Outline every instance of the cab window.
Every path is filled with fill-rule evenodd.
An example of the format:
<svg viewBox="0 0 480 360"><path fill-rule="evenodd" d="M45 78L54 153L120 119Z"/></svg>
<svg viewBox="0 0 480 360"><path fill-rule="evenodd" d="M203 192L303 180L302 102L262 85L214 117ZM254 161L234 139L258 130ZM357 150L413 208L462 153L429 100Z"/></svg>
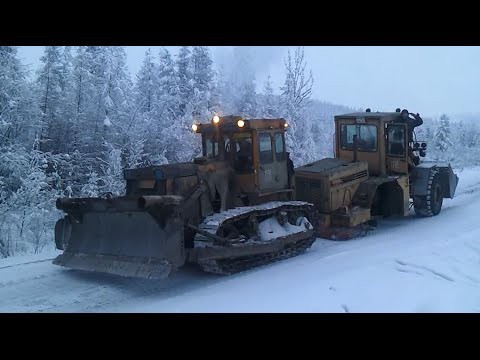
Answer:
<svg viewBox="0 0 480 360"><path fill-rule="evenodd" d="M232 142L230 137L225 135L223 137L224 154L224 158L227 160L231 160L232 158L232 151L231 146L232 148Z"/></svg>
<svg viewBox="0 0 480 360"><path fill-rule="evenodd" d="M214 141L213 139L207 138L205 142L205 145L204 156L206 156L210 158L216 158L218 155L218 142Z"/></svg>
<svg viewBox="0 0 480 360"><path fill-rule="evenodd" d="M405 139L406 134L405 133L405 126L398 126L390 125L388 128L388 155L396 157L405 157L406 153L405 144L406 144Z"/></svg>
<svg viewBox="0 0 480 360"><path fill-rule="evenodd" d="M368 152L377 150L377 144L378 140L377 135L377 127L374 125L368 125L364 124L360 125L354 124L348 125L341 125L341 148L345 150L354 150L354 136L358 137L357 138L357 147L358 151L364 151Z"/></svg>
<svg viewBox="0 0 480 360"><path fill-rule="evenodd" d="M235 170L241 173L249 173L253 171L253 144L251 135L243 133L244 134L235 134L232 140L228 151L234 151L234 164Z"/></svg>
<svg viewBox="0 0 480 360"><path fill-rule="evenodd" d="M259 156L260 162L261 164L265 164L272 163L273 161L273 157L272 144L271 135L268 133L260 133L259 136Z"/></svg>
<svg viewBox="0 0 480 360"><path fill-rule="evenodd" d="M282 133L277 133L274 135L275 151L275 157L277 161L281 161L285 160L285 149L284 138Z"/></svg>

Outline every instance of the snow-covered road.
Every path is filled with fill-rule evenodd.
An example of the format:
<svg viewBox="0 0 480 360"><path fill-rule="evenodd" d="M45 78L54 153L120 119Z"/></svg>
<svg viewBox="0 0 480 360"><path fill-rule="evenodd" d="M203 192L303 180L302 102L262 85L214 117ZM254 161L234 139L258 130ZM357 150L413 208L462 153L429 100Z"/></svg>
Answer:
<svg viewBox="0 0 480 360"><path fill-rule="evenodd" d="M392 219L381 221L378 229L367 236L346 242L337 242L319 239L306 254L229 277L224 277L203 273L193 267L185 267L178 274L164 281L153 281L121 278L113 276L85 273L61 268L50 264L55 252L0 260L0 312L480 312L480 169L466 169L458 173L460 182L455 199L445 201L441 215L433 218L416 218Z"/></svg>

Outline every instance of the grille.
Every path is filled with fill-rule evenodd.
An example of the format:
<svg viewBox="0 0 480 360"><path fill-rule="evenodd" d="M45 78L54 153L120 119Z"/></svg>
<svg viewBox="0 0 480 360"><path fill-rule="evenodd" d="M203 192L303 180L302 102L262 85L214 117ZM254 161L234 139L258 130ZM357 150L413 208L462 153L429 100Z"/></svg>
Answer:
<svg viewBox="0 0 480 360"><path fill-rule="evenodd" d="M340 178L342 184L348 183L356 180L366 178L367 176L367 170L365 170L355 174L343 177Z"/></svg>

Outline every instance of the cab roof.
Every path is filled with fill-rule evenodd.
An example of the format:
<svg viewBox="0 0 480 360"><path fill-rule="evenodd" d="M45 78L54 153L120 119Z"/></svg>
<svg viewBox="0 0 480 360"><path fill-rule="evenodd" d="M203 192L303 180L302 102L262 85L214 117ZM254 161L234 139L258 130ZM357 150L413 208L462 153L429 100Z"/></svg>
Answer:
<svg viewBox="0 0 480 360"><path fill-rule="evenodd" d="M354 113L350 113L334 116L335 120L346 119L354 119L363 118L367 120L370 119L376 119L382 121L391 121L399 117L401 113L397 112L356 112Z"/></svg>
<svg viewBox="0 0 480 360"><path fill-rule="evenodd" d="M224 132L244 132L249 131L253 129L266 129L264 130L274 129L285 130L287 122L284 118L270 119L260 118L254 119L244 118L240 116L233 116L229 116L219 117L219 121L216 125L211 119L210 123L205 123L197 124L198 128L197 133L207 133L214 132L217 128ZM239 119L244 121L244 126L239 128L238 124Z"/></svg>

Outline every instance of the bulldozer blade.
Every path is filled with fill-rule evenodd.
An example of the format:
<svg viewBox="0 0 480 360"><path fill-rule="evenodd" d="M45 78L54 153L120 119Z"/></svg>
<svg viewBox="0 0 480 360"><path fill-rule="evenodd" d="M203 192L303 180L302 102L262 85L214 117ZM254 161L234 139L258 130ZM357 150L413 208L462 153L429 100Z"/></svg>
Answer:
<svg viewBox="0 0 480 360"><path fill-rule="evenodd" d="M94 200L84 200L84 207L58 221L55 230L55 241L59 249L64 250L63 254L58 256L53 263L57 265L73 269L113 274L126 277L133 277L159 279L166 277L185 263L184 234L184 225L177 204L165 203L166 199L159 199L154 206L146 208L137 207L126 200L110 203L110 207L99 199Z"/></svg>
<svg viewBox="0 0 480 360"><path fill-rule="evenodd" d="M110 256L106 255L78 253L65 253L60 255L54 260L53 264L79 270L106 273L126 277L134 277L152 279L163 279L169 276L172 271L172 265L169 261L149 258L130 257Z"/></svg>

